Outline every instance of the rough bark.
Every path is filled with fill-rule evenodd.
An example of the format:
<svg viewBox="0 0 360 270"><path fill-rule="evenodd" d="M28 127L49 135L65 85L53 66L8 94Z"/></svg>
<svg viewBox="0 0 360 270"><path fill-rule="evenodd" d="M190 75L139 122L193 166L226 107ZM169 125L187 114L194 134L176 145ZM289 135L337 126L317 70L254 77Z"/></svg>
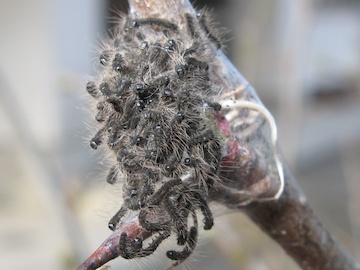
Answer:
<svg viewBox="0 0 360 270"><path fill-rule="evenodd" d="M299 187L296 180L288 168L284 165L285 181L286 182L284 192L280 198L276 201L256 202L237 208L245 212L254 222L258 226L268 235L273 239L304 269L360 269L359 265L354 261L343 246L336 241L332 234L328 231L317 217L308 202L305 196ZM130 11L134 16L145 17L157 17L170 20L181 25L183 24L181 14L194 11L191 5L187 0L129 0L130 6ZM218 60L223 67L221 71L223 74L219 75L223 85L235 89L247 85L246 81L241 75L233 66L224 55L220 54ZM217 200L221 201L221 197L227 194L217 194Z"/></svg>

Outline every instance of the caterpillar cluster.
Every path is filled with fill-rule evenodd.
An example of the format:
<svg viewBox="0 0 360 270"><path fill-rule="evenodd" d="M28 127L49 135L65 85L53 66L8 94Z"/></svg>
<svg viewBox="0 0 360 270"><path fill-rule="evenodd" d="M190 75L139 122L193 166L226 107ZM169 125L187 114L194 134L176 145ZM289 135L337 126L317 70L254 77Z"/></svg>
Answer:
<svg viewBox="0 0 360 270"><path fill-rule="evenodd" d="M208 193L215 181L219 181L218 170L221 157L222 137L213 114L222 110L221 105L215 101L221 90L212 81L214 70L212 66L214 50L221 48L221 38L209 25L206 12L202 11L195 15L183 14L185 27L181 27L170 21L156 18L133 18L127 15L121 18L112 36L103 46L99 59L103 69L96 80L87 83L86 90L96 101L97 114L95 118L99 124L99 129L89 143L94 150L103 145L109 149L114 161L106 180L110 185L122 180L123 186L123 203L121 208L109 222L109 229L114 230L128 211L137 211L141 226L148 231L159 234L146 248L138 237L129 241L125 232L120 237L119 254L126 259L151 255L162 241L173 233L177 235L177 244L184 247L180 251L172 250L167 251L166 255L177 264L186 259L196 246L198 230L197 214L201 212L205 230L211 229L214 223L212 213L208 205Z"/></svg>

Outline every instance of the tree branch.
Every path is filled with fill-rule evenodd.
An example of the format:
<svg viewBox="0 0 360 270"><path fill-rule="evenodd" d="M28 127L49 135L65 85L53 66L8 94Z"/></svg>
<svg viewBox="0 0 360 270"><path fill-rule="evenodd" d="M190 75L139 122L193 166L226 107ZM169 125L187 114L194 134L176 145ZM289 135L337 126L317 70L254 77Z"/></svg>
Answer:
<svg viewBox="0 0 360 270"><path fill-rule="evenodd" d="M260 202L253 202L246 206L238 206L238 209L244 211L254 222L258 226L268 235L273 239L304 269L360 269L359 265L355 262L344 248L335 239L319 220L310 206L305 196L299 187L296 180L286 165L284 169L285 181L285 188L283 193L279 199L274 201ZM190 3L186 0L165 0L161 1L155 0L129 0L130 6L130 11L133 16L146 17L157 17L170 20L180 25L184 25L181 14L194 11ZM217 57L219 63L218 78L224 88L237 89L241 87L246 87L249 92L254 90L221 52ZM222 201L228 194L219 192L213 196L218 201ZM234 174L232 179L236 182L244 181L239 174ZM227 203L227 206L234 207L237 203L233 201L234 206Z"/></svg>
<svg viewBox="0 0 360 270"><path fill-rule="evenodd" d="M276 201L253 203L242 209L254 222L258 226L268 235L280 245L298 264L303 269L359 269L359 267L346 250L333 236L321 222L312 209L302 191L299 187L295 178L287 167L285 167L285 187L284 192L280 198Z"/></svg>

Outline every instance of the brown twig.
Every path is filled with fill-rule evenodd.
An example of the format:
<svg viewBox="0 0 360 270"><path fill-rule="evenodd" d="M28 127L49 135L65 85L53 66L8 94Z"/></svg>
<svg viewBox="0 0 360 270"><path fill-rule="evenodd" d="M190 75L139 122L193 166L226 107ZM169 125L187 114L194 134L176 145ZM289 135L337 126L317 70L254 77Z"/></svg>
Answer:
<svg viewBox="0 0 360 270"><path fill-rule="evenodd" d="M355 262L343 247L336 241L332 235L319 220L310 206L305 196L297 184L296 180L288 168L284 167L285 183L285 188L283 193L279 200L263 202L254 202L246 206L237 207L244 211L263 231L271 237L304 269L360 269L359 265ZM181 14L194 11L191 5L187 0L129 0L130 10L133 16L146 17L157 17L170 20L179 24L183 25ZM241 75L233 66L224 55L220 53L217 57L219 62L218 79L224 88L237 89L246 87L248 91L252 91L251 87ZM212 196L218 201L223 201L228 195L224 190ZM233 174L234 181L243 181L239 175ZM234 207L237 202L232 200L231 205L228 201L227 206ZM243 199L240 195L239 200Z"/></svg>
<svg viewBox="0 0 360 270"><path fill-rule="evenodd" d="M343 246L336 241L334 237L324 226L318 218L310 206L305 196L299 187L295 178L287 167L285 167L285 187L284 192L279 200L263 203L253 203L245 208L242 208L249 217L268 235L273 239L304 269L359 269L359 265L354 261Z"/></svg>

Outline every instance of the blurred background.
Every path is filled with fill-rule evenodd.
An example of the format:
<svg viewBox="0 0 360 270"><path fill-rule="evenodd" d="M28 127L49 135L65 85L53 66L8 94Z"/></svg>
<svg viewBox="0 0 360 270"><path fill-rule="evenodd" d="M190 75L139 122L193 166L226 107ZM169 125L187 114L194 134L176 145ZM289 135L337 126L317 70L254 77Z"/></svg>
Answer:
<svg viewBox="0 0 360 270"><path fill-rule="evenodd" d="M0 0L0 247L0 264L2 269L14 270L27 269L73 269L93 252L108 235L107 221L119 205L118 193L113 195L105 183L106 166L102 162L102 151L92 151L88 145L89 131L95 122L86 101L85 84L89 76L95 75L98 64L97 49L107 32L109 19L116 9L127 10L126 0ZM230 29L227 54L239 70L255 88L264 103L274 115L279 129L279 141L285 156L318 215L355 258L360 261L360 186L360 0L304 0L300 1L280 0L241 0L203 1L197 0L195 6L201 8L204 2L213 9L220 26ZM193 257L184 265L185 269L227 269L262 270L299 269L283 251L239 212L217 217L215 229L201 233L200 243ZM165 269L162 259L151 256L143 260L128 261L117 259L110 263L113 269Z"/></svg>

